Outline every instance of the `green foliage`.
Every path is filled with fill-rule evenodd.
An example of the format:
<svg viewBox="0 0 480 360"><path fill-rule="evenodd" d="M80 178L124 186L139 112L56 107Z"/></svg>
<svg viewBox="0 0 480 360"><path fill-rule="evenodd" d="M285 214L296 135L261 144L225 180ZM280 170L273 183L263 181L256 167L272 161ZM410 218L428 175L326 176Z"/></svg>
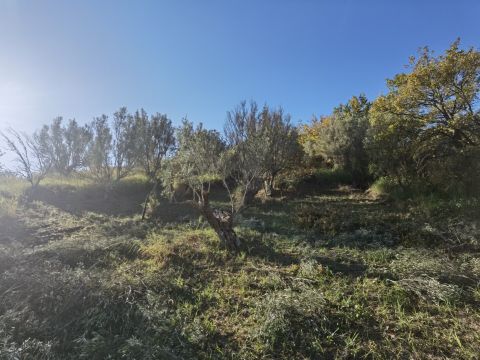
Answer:
<svg viewBox="0 0 480 360"><path fill-rule="evenodd" d="M143 167L146 174L152 181L156 180L162 167L162 163L168 154L172 151L175 144L174 131L171 120L165 115L157 113L149 118L146 112L143 109L134 113L134 117L137 134L138 149L137 160Z"/></svg>
<svg viewBox="0 0 480 360"><path fill-rule="evenodd" d="M168 195L175 189L174 185L178 183L186 184L192 191L197 201L202 199L203 194L207 192L212 183L223 179L223 174L224 164L222 161L222 154L225 149L225 145L217 131L204 129L201 123L195 128L191 122L184 120L182 126L178 131L177 137L178 145L178 150L174 158L169 161L163 173L164 188Z"/></svg>
<svg viewBox="0 0 480 360"><path fill-rule="evenodd" d="M353 96L346 105L341 105L334 109L333 115L319 119L314 118L310 126L304 126L303 131L302 140L306 153L312 157L320 156L324 158L326 162L351 174L353 182L357 185L364 185L368 178L368 168L369 160L364 145L369 125L368 115L370 104L364 95L360 95L359 97Z"/></svg>
<svg viewBox="0 0 480 360"><path fill-rule="evenodd" d="M266 193L271 192L276 178L279 173L294 166L302 157L302 153L298 141L298 135L296 130L290 122L290 115L284 114L283 109L270 109L265 105L259 116L259 122L261 134L262 150L262 155L261 159L263 166L263 176L266 182Z"/></svg>
<svg viewBox="0 0 480 360"><path fill-rule="evenodd" d="M59 117L53 120L51 124L45 125L31 137L18 133L12 129L2 135L9 149L16 154L19 165L18 173L29 180L34 185L46 176L47 172L54 172L68 177L74 172L84 172L88 168L88 174L99 182L108 184L113 180L117 181L129 175L136 165L142 165L147 175L154 181L160 169L162 160L172 150L174 143L173 128L170 120L164 115L156 114L149 119L144 110L137 111L134 116L129 113L126 108L122 107L114 115L111 124L106 114L96 118L91 124L80 127L74 119L69 121L67 125L63 125L63 119Z"/></svg>
<svg viewBox="0 0 480 360"><path fill-rule="evenodd" d="M265 185L265 194L270 196L277 177L280 173L295 166L302 157L301 149L298 142L298 134L296 128L290 123L290 115L284 113L283 108L272 109L265 105L260 112L257 105L254 101L247 107L246 102L242 102L234 110L227 113L227 119L224 129L226 139L229 147L235 152L234 159L231 163L235 167L231 169L238 179L242 187L250 187L247 191L253 194L259 190L259 180L263 180Z"/></svg>
<svg viewBox="0 0 480 360"><path fill-rule="evenodd" d="M111 180L112 176L111 156L112 146L112 135L108 123L108 118L105 114L99 117L96 117L90 125L90 128L92 132L92 143L89 152L89 156L88 165L90 173L99 181L103 181L103 182Z"/></svg>
<svg viewBox="0 0 480 360"><path fill-rule="evenodd" d="M50 125L44 125L35 135L40 146L47 155L52 163L53 170L64 175L68 175L74 171L79 170L85 167L87 163L88 150L88 146L91 140L92 136L91 132L88 126L79 126L75 119L71 119L65 127L63 124L63 118L59 117L54 119Z"/></svg>
<svg viewBox="0 0 480 360"><path fill-rule="evenodd" d="M240 197L241 203L249 202L261 187L261 180L266 180L268 176L271 180L268 184L272 185L273 178L270 171L273 167L274 176L285 166L284 161L290 161L280 156L283 149L278 143L281 139L281 133L285 128L286 124L283 118L283 114L277 113L281 116L272 116L270 109L266 106L259 112L258 105L252 101L248 107L244 100L234 109L228 112L224 128L225 138L230 151L229 171L236 179L238 183L236 192L245 192L246 198ZM271 160L273 156L278 159L272 163L268 164L267 157Z"/></svg>
<svg viewBox="0 0 480 360"><path fill-rule="evenodd" d="M122 107L113 114L112 137L112 156L115 181L118 181L131 173L137 162L138 158L138 147L142 140L141 138L138 138L138 131L136 127L136 122L133 116L129 114L126 107Z"/></svg>
<svg viewBox="0 0 480 360"><path fill-rule="evenodd" d="M137 136L141 133L137 129L137 123L132 115L129 114L126 107L123 107L114 113L112 127L109 123L108 116L103 115L94 119L89 128L92 134L92 140L90 147L88 161L88 166L90 174L99 182L108 183L113 180L118 181L131 173L138 161L139 153L139 145L145 141Z"/></svg>
<svg viewBox="0 0 480 360"><path fill-rule="evenodd" d="M459 50L459 41L455 41L443 56L434 57L429 49L425 48L417 59L411 57L411 72L398 74L392 79L388 81L389 93L375 100L370 114L371 122L370 152L372 159L372 170L378 175L389 175L397 178L400 183L407 183L419 177L424 178L433 185L447 190L460 186L466 191L478 191L478 161L480 153L480 114L477 104L480 87L480 53L473 49Z"/></svg>
<svg viewBox="0 0 480 360"><path fill-rule="evenodd" d="M239 193L234 190L242 184L237 182L232 171L234 158L236 154L235 150L225 148L225 144L216 131L210 131L203 129L201 123L196 129L191 122L184 120L183 125L178 132L178 150L175 157L171 159L163 174L164 191L173 198L176 183L186 184L192 195L191 205L198 210L215 232L221 242L232 250L238 250L240 242L233 228L234 217L243 206L243 202L236 197ZM223 210L213 207L210 202L210 193L214 184L220 182L227 191L230 202L230 210ZM243 186L241 194L245 194L248 188ZM244 199L244 195L239 199Z"/></svg>

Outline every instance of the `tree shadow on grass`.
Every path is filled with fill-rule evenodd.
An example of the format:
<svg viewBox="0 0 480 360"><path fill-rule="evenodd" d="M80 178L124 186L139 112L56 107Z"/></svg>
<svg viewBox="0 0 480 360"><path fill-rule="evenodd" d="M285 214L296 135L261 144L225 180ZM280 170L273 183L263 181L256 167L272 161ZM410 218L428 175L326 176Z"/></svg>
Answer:
<svg viewBox="0 0 480 360"><path fill-rule="evenodd" d="M375 208L375 204L359 204L355 202L350 203L324 204L314 200L309 201L298 201L281 204L276 204L258 205L249 209L243 214L247 222L251 222L252 219L262 224L256 227L260 232L277 234L281 236L311 238L328 236L344 232L353 232L368 227L369 222L376 222L371 218L373 213L379 210Z"/></svg>
<svg viewBox="0 0 480 360"><path fill-rule="evenodd" d="M258 243L253 245L246 244L246 251L249 257L261 259L268 262L272 263L276 265L284 266L288 266L293 264L297 264L301 261L297 257L291 254L283 252L279 252L270 246L262 243Z"/></svg>
<svg viewBox="0 0 480 360"><path fill-rule="evenodd" d="M248 239L244 239L244 246L249 258L256 258L280 266L289 266L294 264L298 265L301 261L301 255L277 250L273 244L266 243L260 239L252 237ZM329 269L332 273L357 277L363 275L367 269L367 266L359 262L346 262L325 256L314 256L313 259L323 266Z"/></svg>
<svg viewBox="0 0 480 360"><path fill-rule="evenodd" d="M14 246L16 242L20 242L22 238L23 239L29 237L30 233L26 227L13 216L0 216L0 245L9 246Z"/></svg>
<svg viewBox="0 0 480 360"><path fill-rule="evenodd" d="M107 190L105 186L93 184L80 187L76 187L67 185L57 186L40 186L32 196L32 200L40 201L54 206L70 214L79 215L86 212L93 212L106 215L128 215L141 214L142 206L146 196L150 189L147 184L139 182L120 182L111 189Z"/></svg>
<svg viewBox="0 0 480 360"><path fill-rule="evenodd" d="M343 262L330 258L326 256L317 256L313 258L318 262L318 263L327 268L333 273L336 274L346 275L356 277L362 276L366 271L368 267L363 264L358 262L348 263Z"/></svg>
<svg viewBox="0 0 480 360"><path fill-rule="evenodd" d="M167 199L161 199L159 204L154 210L151 214L150 219L155 222L164 224L171 223L188 223L195 220L198 220L200 216L200 212L194 208L190 204L183 202L171 202Z"/></svg>

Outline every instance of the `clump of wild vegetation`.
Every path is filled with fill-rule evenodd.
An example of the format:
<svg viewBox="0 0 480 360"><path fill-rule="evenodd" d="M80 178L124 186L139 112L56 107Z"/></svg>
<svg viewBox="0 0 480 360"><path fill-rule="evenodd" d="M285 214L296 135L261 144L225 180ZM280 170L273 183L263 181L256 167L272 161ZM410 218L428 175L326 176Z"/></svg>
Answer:
<svg viewBox="0 0 480 360"><path fill-rule="evenodd" d="M119 109L110 119L104 114L85 126L58 118L31 136L9 129L2 133L4 147L15 155L18 166L12 170L1 169L0 186L0 359L192 359L445 358L476 359L480 351L480 223L478 194L480 55L475 49L461 50L457 41L444 55L435 58L427 49L411 62L411 69L388 80L389 92L371 102L362 95L297 130L284 110L242 103L228 114L223 134L186 121L176 129L166 115Z"/></svg>

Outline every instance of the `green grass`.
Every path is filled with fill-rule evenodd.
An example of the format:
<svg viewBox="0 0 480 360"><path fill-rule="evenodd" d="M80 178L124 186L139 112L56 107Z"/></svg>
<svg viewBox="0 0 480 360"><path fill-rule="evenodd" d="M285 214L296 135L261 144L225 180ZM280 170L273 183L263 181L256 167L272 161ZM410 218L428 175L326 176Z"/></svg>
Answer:
<svg viewBox="0 0 480 360"><path fill-rule="evenodd" d="M431 217L438 216L439 212L451 215L467 215L470 217L480 217L480 200L478 197L469 195L459 189L452 189L449 193L440 191L425 183L414 183L409 185L401 186L393 180L385 177L380 178L371 185L367 192L374 198L387 198L406 205L412 205L418 210L422 211Z"/></svg>
<svg viewBox="0 0 480 360"><path fill-rule="evenodd" d="M18 202L23 185L10 179L0 184L15 199L13 208L0 215L0 359L28 358L37 359L338 359L365 358L371 359L442 358L475 359L480 351L480 261L478 216L470 212L436 213L426 210L430 205L376 200L370 195L334 184L317 189L313 185L303 195L257 203L246 211L238 221L236 229L243 241L243 249L237 254L230 253L220 245L214 233L194 211L184 205L163 202L149 221L140 222L139 211L148 187L143 177L133 176L108 189L83 179L47 179L31 202ZM216 194L215 204L223 204L222 194Z"/></svg>
<svg viewBox="0 0 480 360"><path fill-rule="evenodd" d="M0 218L5 217L11 217L15 214L17 207L17 200L24 192L29 186L28 182L19 179L12 176L0 176Z"/></svg>

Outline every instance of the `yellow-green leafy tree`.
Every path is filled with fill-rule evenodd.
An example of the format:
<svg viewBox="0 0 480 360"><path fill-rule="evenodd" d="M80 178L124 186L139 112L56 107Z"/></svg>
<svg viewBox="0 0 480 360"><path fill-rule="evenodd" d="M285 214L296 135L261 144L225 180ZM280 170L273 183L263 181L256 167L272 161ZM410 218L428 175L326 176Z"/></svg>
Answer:
<svg viewBox="0 0 480 360"><path fill-rule="evenodd" d="M480 114L478 105L480 85L480 53L472 48L466 50L460 49L457 39L444 54L436 57L427 47L423 48L418 57L410 57L410 72L397 74L393 79L387 80L389 90L387 94L376 99L370 111L370 120L371 126L369 146L373 170L379 175L391 175L402 181L408 181L419 177L434 185L447 189L461 184L467 188L475 186L479 176Z"/></svg>
<svg viewBox="0 0 480 360"><path fill-rule="evenodd" d="M365 148L365 141L369 125L368 115L371 104L363 94L359 96L353 96L346 104L342 104L335 108L332 114L328 116L319 118L314 118L309 126L305 124L301 130L301 135L300 140L306 153L312 157L322 157L326 163L342 169L351 175L353 184L362 185L366 183L368 179L368 155Z"/></svg>

